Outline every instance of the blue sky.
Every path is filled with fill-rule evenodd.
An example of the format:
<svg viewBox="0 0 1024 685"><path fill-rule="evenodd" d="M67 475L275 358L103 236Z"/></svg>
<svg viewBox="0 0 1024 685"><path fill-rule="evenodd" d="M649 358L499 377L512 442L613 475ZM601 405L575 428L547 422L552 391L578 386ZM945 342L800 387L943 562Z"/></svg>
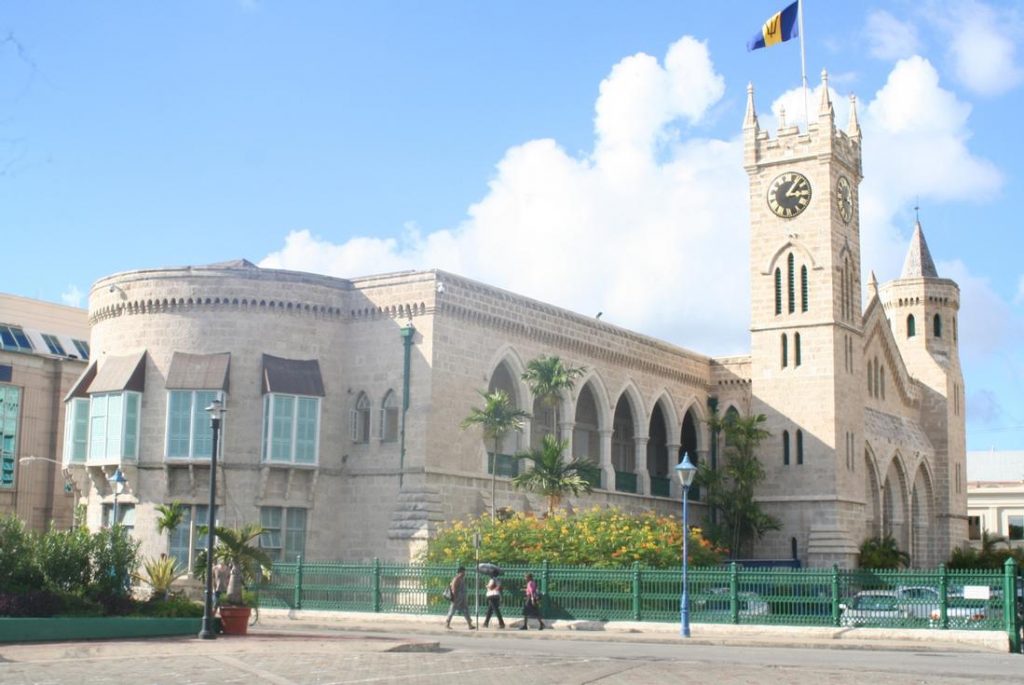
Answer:
<svg viewBox="0 0 1024 685"><path fill-rule="evenodd" d="M801 119L799 43L746 53L745 42L786 0L708 4L682 1L494 2L471 1L285 2L222 0L165 3L11 0L0 17L0 227L5 255L0 291L84 306L93 280L118 271L248 258L260 264L350 277L406 268L444 268L618 324L709 354L745 353L749 348L748 207L739 136L747 83L753 82L762 127L774 131L783 104L788 122ZM809 0L805 7L807 69L813 89L827 67L839 125L846 125L849 95L856 94L864 135L864 182L861 187L862 273L885 281L898 276L917 205L939 273L962 286L961 353L968 390L968 448L1024 449L1024 350L1024 291L1018 198L1024 197L1024 152L1021 140L1024 16L1017 2L944 1L837 3Z"/></svg>

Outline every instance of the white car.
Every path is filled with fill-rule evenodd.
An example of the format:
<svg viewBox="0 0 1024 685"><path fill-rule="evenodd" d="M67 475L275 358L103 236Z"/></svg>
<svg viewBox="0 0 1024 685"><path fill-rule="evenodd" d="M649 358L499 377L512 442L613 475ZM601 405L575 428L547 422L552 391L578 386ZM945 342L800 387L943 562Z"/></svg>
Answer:
<svg viewBox="0 0 1024 685"><path fill-rule="evenodd" d="M897 592L892 590L871 590L858 592L850 602L840 604L840 625L844 627L873 626L884 626L894 624L909 617L908 612L900 605L900 598Z"/></svg>
<svg viewBox="0 0 1024 685"><path fill-rule="evenodd" d="M706 617L708 613L720 614L726 614L731 611L730 602L730 589L724 588L712 588L705 597L703 596L694 602L694 609L700 611ZM740 617L766 616L770 613L768 602L757 593L744 591L737 592L738 612Z"/></svg>

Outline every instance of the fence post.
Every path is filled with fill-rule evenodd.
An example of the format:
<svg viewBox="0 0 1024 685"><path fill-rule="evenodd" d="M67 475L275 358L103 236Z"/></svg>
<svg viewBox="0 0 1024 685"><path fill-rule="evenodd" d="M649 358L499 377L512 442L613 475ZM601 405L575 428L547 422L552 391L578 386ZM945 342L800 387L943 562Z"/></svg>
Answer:
<svg viewBox="0 0 1024 685"><path fill-rule="evenodd" d="M381 612L381 566L379 558L375 557L374 556L372 570L373 574L372 581L373 603L373 612L377 613Z"/></svg>
<svg viewBox="0 0 1024 685"><path fill-rule="evenodd" d="M293 608L297 610L301 609L302 599L303 566L302 561L302 555L298 555L296 559L296 570L294 578L293 601Z"/></svg>
<svg viewBox="0 0 1024 685"><path fill-rule="evenodd" d="M1004 626L1009 639L1011 653L1019 653L1021 649L1021 642L1019 628L1017 621L1016 570L1016 564L1013 557L1008 557L1004 563L1003 586L1003 604Z"/></svg>
<svg viewBox="0 0 1024 685"><path fill-rule="evenodd" d="M542 615L549 590L550 571L548 559L544 559L542 562L542 566L540 590L541 596L540 607Z"/></svg>
<svg viewBox="0 0 1024 685"><path fill-rule="evenodd" d="M738 579L738 566L736 562L731 562L730 567L729 596L730 602L730 611L731 621L734 625L739 623Z"/></svg>
<svg viewBox="0 0 1024 685"><path fill-rule="evenodd" d="M831 577L831 610L833 627L840 627L840 592L839 569L838 564L834 564L832 568Z"/></svg>
<svg viewBox="0 0 1024 685"><path fill-rule="evenodd" d="M943 562L939 567L940 576L939 581L939 599L940 627L945 630L949 628L948 621L948 571L946 566Z"/></svg>
<svg viewBox="0 0 1024 685"><path fill-rule="evenodd" d="M638 561L634 561L632 568L632 608L633 620L637 621L641 620L640 601L640 565Z"/></svg>

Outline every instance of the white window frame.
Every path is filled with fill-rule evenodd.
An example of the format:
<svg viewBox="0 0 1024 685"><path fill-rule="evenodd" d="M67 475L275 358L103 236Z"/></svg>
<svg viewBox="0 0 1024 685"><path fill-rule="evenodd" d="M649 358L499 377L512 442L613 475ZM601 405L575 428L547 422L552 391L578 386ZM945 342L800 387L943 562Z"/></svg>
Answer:
<svg viewBox="0 0 1024 685"><path fill-rule="evenodd" d="M65 425L63 451L63 464L83 464L87 462L89 450L89 413L90 403L88 398L74 397L65 405ZM77 425L80 419L84 419L84 426ZM77 455L75 447L80 449Z"/></svg>
<svg viewBox="0 0 1024 685"><path fill-rule="evenodd" d="M320 397L267 392L264 396L264 410L261 452L261 462L266 463L292 464L307 466L318 466L322 402ZM315 421L312 452L312 460L299 460L295 457L299 440L299 412L302 405L309 402L315 402ZM278 405L286 399L292 402L291 418L289 422L290 432L287 458L275 457L273 453L275 437L275 417L275 411Z"/></svg>
<svg viewBox="0 0 1024 685"><path fill-rule="evenodd" d="M226 394L222 391L213 389L191 390L168 389L165 418L164 458L170 461L193 460L208 462L211 456L210 450L204 450L205 454L196 452L197 428L199 421L205 420L207 427L211 419L205 410L206 401L197 403L197 396L201 393L205 394L214 393L214 400L219 400L226 406ZM176 393L190 393L190 400L188 449L188 455L171 455L171 416L172 396ZM223 430L224 424L222 419L220 438L223 439Z"/></svg>
<svg viewBox="0 0 1024 685"><path fill-rule="evenodd" d="M394 442L398 441L401 429L400 424L400 408L401 401L396 392L390 390L385 394L380 411L380 438L381 442ZM393 432L389 432L388 428L393 426ZM389 413L392 415L389 422Z"/></svg>
<svg viewBox="0 0 1024 685"><path fill-rule="evenodd" d="M87 464L119 464L123 461L138 461L142 398L141 393L131 391L122 391L107 393L98 393L90 395ZM96 437L97 417L94 410L102 401L104 405L104 428L102 440L104 448L101 454L94 454L95 441L101 439ZM129 432L127 407L130 399L137 402L134 432ZM119 415L114 414L115 422L111 425L110 400L114 398L119 398L121 407ZM115 434L112 430L116 431L116 438L111 437ZM113 447L115 454L111 453Z"/></svg>
<svg viewBox="0 0 1024 685"><path fill-rule="evenodd" d="M356 399L356 404L350 415L350 433L353 443L365 444L370 442L371 418L372 404L367 393L361 391Z"/></svg>

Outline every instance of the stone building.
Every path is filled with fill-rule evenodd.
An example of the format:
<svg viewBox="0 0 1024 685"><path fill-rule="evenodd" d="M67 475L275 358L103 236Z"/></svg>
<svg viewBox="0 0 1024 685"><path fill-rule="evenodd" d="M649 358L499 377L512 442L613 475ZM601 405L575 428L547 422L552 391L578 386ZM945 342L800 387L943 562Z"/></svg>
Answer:
<svg viewBox="0 0 1024 685"><path fill-rule="evenodd" d="M751 89L744 123L745 165L750 177L751 354L717 359L440 270L408 272L347 279L259 268L246 261L119 273L94 284L89 307L94 361L67 396L68 423L77 427L65 457L88 495L91 526L109 519L113 498L107 478L119 466L129 479L121 501L147 554L167 552L185 560L196 546L195 523L205 521L212 432L202 408L219 396L227 405L218 475L218 521L260 521L268 530L262 542L279 559L410 559L439 524L490 510L489 449L477 431L461 431L460 422L480 400L477 390L501 388L534 417L522 433L509 437L498 452L506 456L552 432L570 440L572 453L599 463L594 494L571 500L571 506L609 505L631 510L678 511L680 491L670 475L682 452L709 464L719 458L705 423L710 411L766 414L771 435L759 451L768 475L757 497L783 525L758 543L758 557L798 557L805 565L852 565L865 537L891 532L917 565L934 565L966 539L963 390L957 351L958 286L938 277L918 224L901 278L879 287L871 276L866 306L862 309L858 189L861 176L861 135L854 106L846 130L837 130L826 86L816 118L804 133L783 123L774 138L759 128ZM552 354L587 371L555 413L540 406L520 378L529 359ZM542 512L542 501L512 489L508 477L516 462L498 456L496 507ZM178 500L187 506L188 520L168 536L156 535L154 506ZM694 516L705 514L698 495Z"/></svg>
<svg viewBox="0 0 1024 685"><path fill-rule="evenodd" d="M44 531L51 525L64 530L72 525L75 493L72 480L65 477L61 462L63 447L63 397L87 365L89 328L86 310L10 295L0 295L0 514L17 514L31 531Z"/></svg>

